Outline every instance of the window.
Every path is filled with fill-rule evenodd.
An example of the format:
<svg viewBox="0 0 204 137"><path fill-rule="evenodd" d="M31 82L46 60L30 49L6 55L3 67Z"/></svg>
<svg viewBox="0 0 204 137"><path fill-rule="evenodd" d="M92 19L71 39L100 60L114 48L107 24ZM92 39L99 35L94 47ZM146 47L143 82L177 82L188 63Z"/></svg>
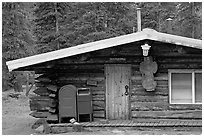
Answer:
<svg viewBox="0 0 204 137"><path fill-rule="evenodd" d="M169 100L171 104L198 104L202 103L202 75L201 71L195 70L169 70L169 99L171 100Z"/></svg>

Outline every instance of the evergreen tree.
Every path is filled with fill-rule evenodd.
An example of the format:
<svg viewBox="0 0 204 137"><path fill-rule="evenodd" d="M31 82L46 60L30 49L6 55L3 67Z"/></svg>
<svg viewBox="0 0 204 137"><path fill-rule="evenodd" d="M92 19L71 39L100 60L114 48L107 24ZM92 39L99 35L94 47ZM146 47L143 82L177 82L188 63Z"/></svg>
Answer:
<svg viewBox="0 0 204 137"><path fill-rule="evenodd" d="M30 28L29 21L27 20L28 14L24 7L24 4L22 3L14 3L8 2L10 3L2 3L2 57L6 59L7 60L11 60L21 58L27 56L32 55L35 53L34 46L34 40L31 29Z"/></svg>
<svg viewBox="0 0 204 137"><path fill-rule="evenodd" d="M37 38L37 47L38 53L46 52L59 49L64 46L65 43L66 45L66 42L63 31L64 31L64 22L66 15L68 4L66 3L49 2L45 2L43 3L36 3L36 5L34 11L34 15L37 17L34 19L35 27L35 35Z"/></svg>
<svg viewBox="0 0 204 137"><path fill-rule="evenodd" d="M172 23L173 34L182 36L194 38L201 39L202 35L202 32L200 31L202 27L202 4L198 2L190 2L192 3L186 2L180 2L182 3L176 2L147 2L143 3L139 3L139 5L142 9L142 28L144 28L148 27L156 30L160 32L168 33L167 26L167 20L165 19L172 18L171 25Z"/></svg>
<svg viewBox="0 0 204 137"><path fill-rule="evenodd" d="M135 22L135 17L132 17L135 15L130 13L131 3L117 3L109 2L111 3L97 2L94 3L92 2L88 3L75 3L72 8L73 9L72 20L73 21L69 23L69 28L66 29L70 32L66 35L70 38L68 38L69 43L73 46L80 44L99 40L107 38L113 37L130 33L132 33L132 29L134 25L133 22Z"/></svg>
<svg viewBox="0 0 204 137"><path fill-rule="evenodd" d="M183 3L178 3L176 7L176 14L174 22L175 30L175 34L187 37L201 39L202 37L202 3L200 2L181 2Z"/></svg>
<svg viewBox="0 0 204 137"><path fill-rule="evenodd" d="M25 3L14 3L10 2L8 3L2 3L2 89L5 90L16 83L14 79L16 78L12 78L13 73L14 74L18 77L18 75L21 75L21 73L15 73L17 72L9 73L6 65L6 61L21 58L35 54L34 43L34 38L32 34L32 27L33 27L30 23L30 14L27 9L29 8L27 7L26 7Z"/></svg>
<svg viewBox="0 0 204 137"><path fill-rule="evenodd" d="M142 28L151 28L156 30L160 32L167 32L167 23L166 19L171 18L173 18L175 15L175 10L177 3L171 2L146 2L144 3L140 3L139 6L141 8L142 20Z"/></svg>

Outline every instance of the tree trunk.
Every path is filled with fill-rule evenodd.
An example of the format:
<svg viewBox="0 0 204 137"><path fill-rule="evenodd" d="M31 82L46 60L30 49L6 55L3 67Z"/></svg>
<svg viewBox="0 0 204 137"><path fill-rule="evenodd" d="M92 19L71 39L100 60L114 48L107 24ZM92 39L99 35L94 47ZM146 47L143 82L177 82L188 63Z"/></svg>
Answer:
<svg viewBox="0 0 204 137"><path fill-rule="evenodd" d="M56 25L56 32L57 46L58 51L60 48L58 37L59 37L59 23L58 19L59 19L58 15L57 6L57 2L53 3L55 4L55 11Z"/></svg>
<svg viewBox="0 0 204 137"><path fill-rule="evenodd" d="M193 19L195 15L195 6L193 1L191 4L192 13ZM195 38L195 26L193 22L192 25L192 38Z"/></svg>

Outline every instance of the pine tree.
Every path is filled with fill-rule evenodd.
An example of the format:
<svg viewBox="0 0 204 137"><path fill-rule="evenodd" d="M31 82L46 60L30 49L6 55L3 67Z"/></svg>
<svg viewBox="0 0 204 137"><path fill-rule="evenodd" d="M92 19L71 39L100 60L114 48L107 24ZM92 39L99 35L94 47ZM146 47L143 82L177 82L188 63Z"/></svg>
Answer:
<svg viewBox="0 0 204 137"><path fill-rule="evenodd" d="M182 3L178 3L176 13L175 24L176 30L175 28L176 34L187 37L201 39L202 37L202 3L200 2L184 2Z"/></svg>
<svg viewBox="0 0 204 137"><path fill-rule="evenodd" d="M130 14L131 3L122 3L114 2L116 3L111 2L107 3L101 2L90 2L88 3L75 3L72 6L73 11L71 17L72 15L72 22L69 23L69 28L67 28L68 31L67 36L69 43L73 46L80 44L99 40L113 37L130 33L132 33L132 29L134 25L135 19L134 14Z"/></svg>
<svg viewBox="0 0 204 137"><path fill-rule="evenodd" d="M37 47L38 53L46 52L55 50L59 49L64 46L64 45L66 42L65 37L63 32L64 30L64 25L67 25L63 23L66 17L66 13L68 5L67 3L47 2L43 2L45 3L36 3L36 6L34 10L34 14L36 17L34 21L35 23L35 35L37 38Z"/></svg>
<svg viewBox="0 0 204 137"><path fill-rule="evenodd" d="M25 4L26 3L19 3L5 2L7 3L2 3L2 89L5 90L9 88L10 86L15 85L15 83L12 77L12 74L19 75L21 75L21 73L15 73L17 72L10 73L9 74L8 69L6 65L6 61L21 58L35 54L34 43L34 38L32 34L32 26L30 23L30 14L27 9L28 9ZM20 84L19 84L18 83L19 90L21 86Z"/></svg>
<svg viewBox="0 0 204 137"><path fill-rule="evenodd" d="M8 2L10 3L2 3L2 57L6 59L7 60L11 60L21 58L27 56L32 55L35 53L34 46L34 39L29 25L29 21L27 20L28 12L25 10L24 5L23 3L14 3Z"/></svg>

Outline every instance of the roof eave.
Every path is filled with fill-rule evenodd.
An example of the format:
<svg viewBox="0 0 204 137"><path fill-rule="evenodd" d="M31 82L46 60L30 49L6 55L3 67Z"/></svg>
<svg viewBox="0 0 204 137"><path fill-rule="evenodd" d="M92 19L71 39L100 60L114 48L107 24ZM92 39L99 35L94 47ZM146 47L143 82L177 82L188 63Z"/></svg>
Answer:
<svg viewBox="0 0 204 137"><path fill-rule="evenodd" d="M6 62L7 65L10 72L11 71L17 69L21 67L25 67L30 65L34 65L40 63L46 62L47 61L51 61L53 60L80 54L89 52L102 49L108 48L124 44L129 43L136 41L141 41L139 40L147 39L148 37L147 35L143 34L145 32L137 32L139 33L134 33L117 37L113 38L106 39L89 43L83 44L76 46L68 48L50 52L46 53L44 53L32 56L14 60Z"/></svg>
<svg viewBox="0 0 204 137"><path fill-rule="evenodd" d="M168 43L185 46L200 49L202 49L202 40L200 40L178 36L170 34L162 33L155 31L156 30L145 28L147 29L143 29L143 31L135 33L125 35L107 39L102 40L89 43L83 44L77 46L59 50L41 54L36 55L24 58L6 62L7 65L10 72L11 71L20 68L45 62L72 56L81 54L102 49L104 49L124 44L138 41L147 39L152 40Z"/></svg>
<svg viewBox="0 0 204 137"><path fill-rule="evenodd" d="M162 42L174 44L184 46L193 48L202 49L202 40L201 40L190 38L180 36L169 34L157 32L154 33L158 33L156 35L152 35L150 39L153 40L154 40Z"/></svg>

